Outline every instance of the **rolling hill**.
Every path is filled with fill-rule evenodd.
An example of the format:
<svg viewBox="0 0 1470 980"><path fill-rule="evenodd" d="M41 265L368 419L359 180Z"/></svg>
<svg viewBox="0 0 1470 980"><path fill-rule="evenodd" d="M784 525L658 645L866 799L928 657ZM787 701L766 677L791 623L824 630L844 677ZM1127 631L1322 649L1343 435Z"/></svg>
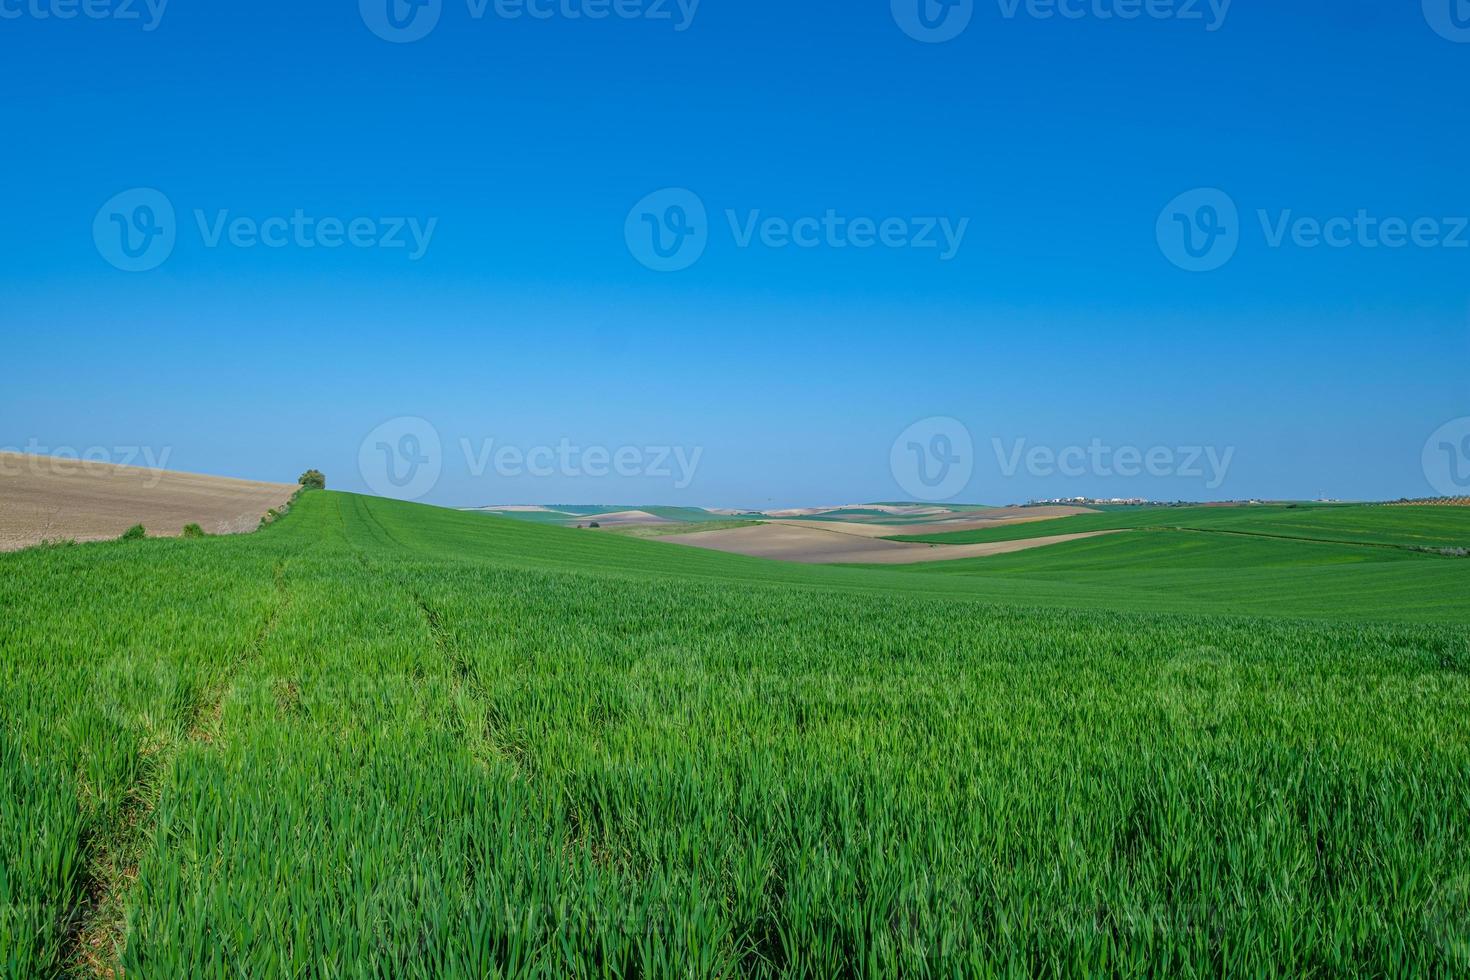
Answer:
<svg viewBox="0 0 1470 980"><path fill-rule="evenodd" d="M1123 533L1015 555L908 570L802 566L316 490L281 521L249 536L39 548L0 557L0 855L0 964L9 975L262 976L814 976L1130 974L1446 975L1458 967L1470 869L1469 561L1381 547L1170 531ZM1392 518L1353 527L1366 539L1418 537Z"/></svg>

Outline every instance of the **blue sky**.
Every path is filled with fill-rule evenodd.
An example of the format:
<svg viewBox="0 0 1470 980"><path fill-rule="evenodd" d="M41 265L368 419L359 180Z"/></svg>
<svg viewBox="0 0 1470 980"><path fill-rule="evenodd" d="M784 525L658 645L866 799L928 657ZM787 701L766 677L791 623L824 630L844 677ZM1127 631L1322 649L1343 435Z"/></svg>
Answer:
<svg viewBox="0 0 1470 980"><path fill-rule="evenodd" d="M145 448L173 469L286 480L315 465L340 489L382 489L373 434L400 418L424 419L441 442L433 482L411 494L449 506L528 501L794 505L912 497L899 434L929 418L956 419L971 441L956 499L1000 503L1055 496L1384 498L1436 492L1426 456L1469 435L1470 263L1467 78L1470 34L1435 3L1325 2L1070 0L1063 6L978 0L957 37L927 44L904 33L904 0L769 2L618 0L625 15L590 19L600 0L533 0L545 17L516 16L512 0L443 0L434 28L418 41L390 44L368 27L390 0L235 4L90 0L93 16L63 17L70 0L0 0L0 124L11 150L0 158L9 220L0 224L0 315L9 365L0 392L0 445L40 451ZM687 189L704 210L697 261L674 272L640 263L638 202L667 188ZM118 269L108 230L137 216L135 188L156 189L174 211L172 251L148 272ZM487 450L565 446L638 450L627 476L482 464ZM1187 272L1167 228L1205 229L1197 189L1217 189L1237 211L1220 268ZM1172 453L1156 474L1004 464L1038 447L1054 455L1093 445ZM843 223L892 221L894 247L818 235L813 247L773 247L781 226L741 236L770 218L812 227L830 213ZM1231 453L1223 480L1181 471L1192 447ZM299 213L312 230L277 247L242 244ZM652 465L661 446L699 458L690 480ZM324 245L322 221L360 225L365 247ZM1362 216L1331 245L1311 247L1312 225ZM953 255L918 244L944 224L964 230ZM1381 223L1398 220L1419 234L1388 248ZM409 223L431 231L416 258ZM668 218L667 197L653 198L653 224Z"/></svg>

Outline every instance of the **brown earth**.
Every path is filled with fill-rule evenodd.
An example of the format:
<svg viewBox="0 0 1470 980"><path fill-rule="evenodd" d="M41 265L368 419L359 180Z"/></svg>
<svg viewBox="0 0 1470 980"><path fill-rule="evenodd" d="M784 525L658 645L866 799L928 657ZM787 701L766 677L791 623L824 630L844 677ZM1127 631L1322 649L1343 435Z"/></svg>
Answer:
<svg viewBox="0 0 1470 980"><path fill-rule="evenodd" d="M22 454L0 453L0 551L12 551L46 542L105 540L115 538L136 524L143 524L150 536L179 536L185 524L196 523L209 535L253 531L269 509L283 507L300 488L294 484L267 483Z"/></svg>
<svg viewBox="0 0 1470 980"><path fill-rule="evenodd" d="M1041 507L1008 507L970 513L952 518L890 527L891 535L904 535L961 532L1043 521L1098 512L1089 508L1066 506L1045 506Z"/></svg>
<svg viewBox="0 0 1470 980"><path fill-rule="evenodd" d="M938 505L851 504L838 506L810 508L795 508L765 511L764 516L777 519L798 518L826 515L839 516L848 516L853 520L876 520L872 514L848 514L852 511L874 511L886 517L940 517L975 511L977 508L966 508L962 511Z"/></svg>
<svg viewBox="0 0 1470 980"><path fill-rule="evenodd" d="M930 545L886 540L863 533L853 533L816 522L781 522L734 529L700 532L668 536L658 539L665 542L748 556L811 564L886 564L901 565L984 557L1015 552L1117 532L1106 531L1035 538L1016 541L964 545Z"/></svg>
<svg viewBox="0 0 1470 980"><path fill-rule="evenodd" d="M893 533L929 533L932 529L959 530L997 526L1002 523L1045 520L1097 512L1089 508L1063 505L1050 505L1031 507L995 507L979 509L941 510L921 514L876 516L869 515L836 513L821 515L825 518L841 517L845 522L872 524L894 529ZM909 528L919 528L914 532L903 530ZM895 522L895 516L905 519Z"/></svg>
<svg viewBox="0 0 1470 980"><path fill-rule="evenodd" d="M597 514L568 516L568 523L597 523L603 527L647 526L679 523L641 510L626 511Z"/></svg>
<svg viewBox="0 0 1470 980"><path fill-rule="evenodd" d="M1085 508L1061 506L1028 508L1010 507L968 512L934 520L899 524L886 524L863 522L855 518L850 521L816 520L795 518L770 521L781 525L819 529L827 529L869 538L889 538L899 536L962 532L1057 519L1063 517L1096 512Z"/></svg>
<svg viewBox="0 0 1470 980"><path fill-rule="evenodd" d="M919 530L911 531L905 526L885 525L825 520L781 519L764 522L772 525L832 532L870 539L880 539L908 533L927 533L929 525L918 525Z"/></svg>

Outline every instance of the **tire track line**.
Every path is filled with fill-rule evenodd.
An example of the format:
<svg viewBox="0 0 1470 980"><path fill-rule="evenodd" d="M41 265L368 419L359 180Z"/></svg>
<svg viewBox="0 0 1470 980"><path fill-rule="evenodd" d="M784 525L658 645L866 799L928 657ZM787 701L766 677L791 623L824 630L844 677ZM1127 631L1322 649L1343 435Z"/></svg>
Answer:
<svg viewBox="0 0 1470 980"><path fill-rule="evenodd" d="M71 919L77 924L68 940L63 962L73 964L82 975L111 978L120 975L115 965L126 934L126 898L136 883L139 862L164 786L179 756L190 745L213 745L219 736L224 705L242 670L260 657L291 601L285 582L286 561L274 565L274 598L269 614L243 652L195 706L182 732L148 755L141 778L128 789L127 798L133 802L118 833L88 857L84 878L82 906Z"/></svg>

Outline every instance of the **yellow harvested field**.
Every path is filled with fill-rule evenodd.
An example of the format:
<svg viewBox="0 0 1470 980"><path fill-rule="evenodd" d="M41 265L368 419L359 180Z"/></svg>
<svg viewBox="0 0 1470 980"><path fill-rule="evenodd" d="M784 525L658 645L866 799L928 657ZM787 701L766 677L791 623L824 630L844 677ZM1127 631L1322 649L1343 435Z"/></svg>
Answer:
<svg viewBox="0 0 1470 980"><path fill-rule="evenodd" d="M764 523L758 526L666 536L658 539L665 542L749 556L809 564L882 564L903 565L984 557L1021 551L1118 532L1106 531L1055 536L1003 542L962 545L931 545L886 540L859 533L853 533L816 522Z"/></svg>
<svg viewBox="0 0 1470 980"><path fill-rule="evenodd" d="M137 523L145 526L150 536L179 536L186 524L197 523L209 535L253 531L269 509L283 507L300 488L294 484L267 483L12 453L0 453L0 551L12 551L50 541L91 541L115 538Z"/></svg>

